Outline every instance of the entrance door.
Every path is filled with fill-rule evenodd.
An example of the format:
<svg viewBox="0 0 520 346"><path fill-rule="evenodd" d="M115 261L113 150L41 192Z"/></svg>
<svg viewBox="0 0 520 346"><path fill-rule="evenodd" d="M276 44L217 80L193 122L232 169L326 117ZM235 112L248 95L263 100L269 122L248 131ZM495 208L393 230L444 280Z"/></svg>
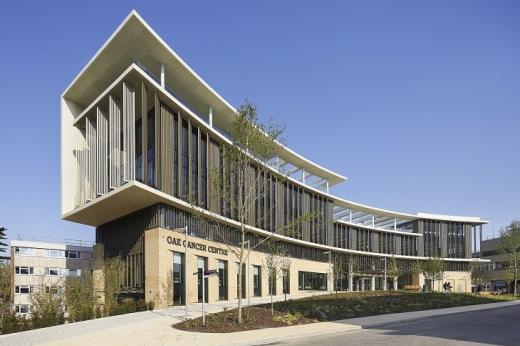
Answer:
<svg viewBox="0 0 520 346"><path fill-rule="evenodd" d="M208 270L208 262L206 257L197 257L198 279L198 302L202 302L203 297L202 282L203 273ZM208 301L208 289L209 291L208 283L208 279L206 278L204 283L205 287L204 301L207 303Z"/></svg>
<svg viewBox="0 0 520 346"><path fill-rule="evenodd" d="M185 276L184 269L184 254L174 252L173 255L173 305L183 305L185 298L185 287L184 280Z"/></svg>

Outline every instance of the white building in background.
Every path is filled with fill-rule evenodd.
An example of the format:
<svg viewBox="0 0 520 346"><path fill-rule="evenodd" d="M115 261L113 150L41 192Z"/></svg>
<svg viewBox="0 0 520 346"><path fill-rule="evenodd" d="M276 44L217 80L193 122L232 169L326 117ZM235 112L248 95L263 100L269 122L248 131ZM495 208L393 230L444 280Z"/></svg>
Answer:
<svg viewBox="0 0 520 346"><path fill-rule="evenodd" d="M11 261L14 274L13 277L13 303L15 311L19 314L24 315L29 313L32 308L30 297L31 292L40 288L54 292L63 291L66 280L71 277L80 276L83 270L91 271L93 259L92 243L80 241L61 243L56 243L37 241L11 240Z"/></svg>

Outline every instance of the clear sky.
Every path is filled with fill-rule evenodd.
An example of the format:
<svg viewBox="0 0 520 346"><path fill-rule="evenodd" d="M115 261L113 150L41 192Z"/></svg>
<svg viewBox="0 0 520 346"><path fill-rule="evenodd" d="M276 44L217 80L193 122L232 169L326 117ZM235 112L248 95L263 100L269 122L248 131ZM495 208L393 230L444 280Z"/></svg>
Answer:
<svg viewBox="0 0 520 346"><path fill-rule="evenodd" d="M61 93L132 9L136 9L176 52L228 101L237 107L246 97L256 103L261 113L287 125L287 144L301 154L348 177L349 181L333 188L332 193L358 202L399 211L479 216L492 221L484 230L490 234L520 215L520 1L331 1L300 1L226 1L154 2L62 1L4 2L0 11L0 118L0 224L9 228L12 239L17 233L94 240L94 228L61 221L60 214L59 99Z"/></svg>

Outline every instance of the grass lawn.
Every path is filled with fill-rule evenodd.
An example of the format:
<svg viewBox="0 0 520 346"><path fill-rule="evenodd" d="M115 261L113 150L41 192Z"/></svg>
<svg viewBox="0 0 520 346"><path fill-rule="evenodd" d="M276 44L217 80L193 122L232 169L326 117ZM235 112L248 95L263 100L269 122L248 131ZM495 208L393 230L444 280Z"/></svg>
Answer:
<svg viewBox="0 0 520 346"><path fill-rule="evenodd" d="M344 319L392 313L406 312L435 309L515 300L512 296L478 296L467 294L461 294L393 292L361 292L330 294L283 302L274 303L275 314L274 319L271 315L270 304L262 305L243 309L244 320L242 324L236 323L237 309L211 314L206 317L206 326L202 326L202 319L198 318L174 325L175 328L191 331L206 332L231 332L272 327L278 327L291 325Z"/></svg>

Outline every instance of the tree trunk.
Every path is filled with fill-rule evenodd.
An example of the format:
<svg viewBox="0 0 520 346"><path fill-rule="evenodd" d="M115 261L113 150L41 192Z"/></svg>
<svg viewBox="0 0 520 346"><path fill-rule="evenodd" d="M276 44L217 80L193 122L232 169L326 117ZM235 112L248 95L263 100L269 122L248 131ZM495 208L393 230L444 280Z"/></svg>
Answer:
<svg viewBox="0 0 520 346"><path fill-rule="evenodd" d="M514 284L513 282L514 288L514 295L516 298L517 292L517 285L518 273L517 262L515 259L515 263L514 280Z"/></svg>
<svg viewBox="0 0 520 346"><path fill-rule="evenodd" d="M274 311L273 296L273 286L272 288L273 283L272 283L270 288L271 304L271 311L273 318L274 316Z"/></svg>
<svg viewBox="0 0 520 346"><path fill-rule="evenodd" d="M242 230L241 235L241 248L239 262L239 269L238 290L238 312L237 321L240 325L242 322L242 295L243 291L242 282L243 277L244 247L244 237L245 239L244 230L244 226L242 223L241 230Z"/></svg>

